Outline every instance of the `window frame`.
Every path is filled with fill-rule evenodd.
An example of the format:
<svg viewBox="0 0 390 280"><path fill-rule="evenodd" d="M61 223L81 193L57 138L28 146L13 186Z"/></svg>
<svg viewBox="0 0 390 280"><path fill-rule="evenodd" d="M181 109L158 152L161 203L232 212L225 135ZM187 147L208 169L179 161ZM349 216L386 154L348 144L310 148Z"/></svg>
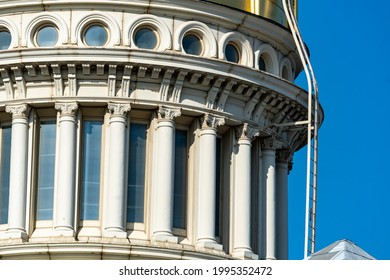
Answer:
<svg viewBox="0 0 390 280"><path fill-rule="evenodd" d="M126 202L125 206L126 216L126 227L127 231L138 230L145 231L145 226L147 219L147 210L148 206L147 201L147 194L148 176L149 170L148 166L149 156L149 145L150 147L149 138L150 122L144 119L129 118L131 119L128 123L128 129L126 137L127 137L126 145L128 149L127 151L126 180ZM130 222L127 220L128 194L128 179L129 175L130 153L130 142L131 124L139 124L146 125L146 138L145 157L144 190L144 205L143 222Z"/></svg>
<svg viewBox="0 0 390 280"><path fill-rule="evenodd" d="M7 121L9 120L0 123L0 163L1 165L2 155L2 147L3 141L2 143L3 137L3 128L5 127L9 127L11 130L11 137L10 150L9 152L11 157L12 138L12 121ZM7 223L3 224L0 224L0 232L6 230L8 226L8 217L7 218ZM8 205L7 216L8 216L9 206L9 190L10 186L8 182ZM8 162L9 166L8 168L10 169L10 161ZM10 175L8 176L10 177ZM10 178L8 179L10 180Z"/></svg>
<svg viewBox="0 0 390 280"><path fill-rule="evenodd" d="M111 36L109 27L107 26L105 22L97 21L93 21L83 26L81 33L81 40L83 44L85 47L94 48L103 48L107 46L110 42L111 40ZM89 45L87 42L87 40L86 35L88 30L94 26L98 26L103 27L101 28L105 30L107 36L106 41L101 45Z"/></svg>
<svg viewBox="0 0 390 280"><path fill-rule="evenodd" d="M33 192L32 197L34 200L32 204L33 206L32 216L35 223L35 228L45 228L50 227L53 225L55 206L55 198L56 184L57 172L58 150L58 124L56 116L50 117L49 116L41 117L37 116L35 120L34 154L33 159L34 164L33 179ZM39 185L39 161L40 151L41 135L41 131L40 126L42 122L54 122L56 127L56 131L55 148L54 171L53 188L53 198L52 219L46 220L38 220L38 207Z"/></svg>
<svg viewBox="0 0 390 280"><path fill-rule="evenodd" d="M2 26L0 26L0 32L5 32L9 34L10 36L10 41L8 47L3 49L1 48L0 47L0 51L4 51L9 50L12 46L13 40L13 36L10 30Z"/></svg>
<svg viewBox="0 0 390 280"><path fill-rule="evenodd" d="M55 47L59 44L60 38L60 31L58 27L55 23L51 22L44 22L35 28L33 35L33 41L35 46L39 48L51 48ZM53 45L47 46L41 46L38 41L38 36L40 31L47 27L52 27L57 33L57 40Z"/></svg>
<svg viewBox="0 0 390 280"><path fill-rule="evenodd" d="M186 136L187 140L186 149L187 154L186 167L185 182L186 180L185 193L185 207L186 211L184 215L185 219L185 228L178 228L174 227L173 222L173 215L172 218L172 233L176 236L183 237L187 237L187 233L189 225L190 220L189 213L190 212L189 205L189 194L190 190L189 185L190 184L189 180L190 176L189 177L190 157L190 128L186 125L181 124L176 122L175 127L175 140L176 140L176 132L177 130L186 131L187 135ZM173 197L173 203L172 207L174 212L174 208L175 202ZM172 183L174 184L173 188L173 192L175 192L175 181ZM176 141L175 141L174 147L175 153L176 151ZM175 167L175 161L173 165L174 170L175 170L174 165ZM175 179L175 174L174 177Z"/></svg>
<svg viewBox="0 0 390 280"><path fill-rule="evenodd" d="M188 55L199 56L205 56L206 48L208 46L206 46L203 34L199 34L201 33L194 31L196 30L188 30L183 36L181 41L183 52ZM185 50L184 43L184 41L187 36L193 36L197 38L199 42L200 46L200 52L199 54L195 54L189 53Z"/></svg>
<svg viewBox="0 0 390 280"><path fill-rule="evenodd" d="M79 236L87 236L100 235L102 222L104 214L103 213L103 200L105 188L104 187L104 167L105 161L106 129L106 125L107 125L105 116L106 112L104 107L82 107L79 109L78 128L78 147L77 152L78 156L77 163L77 178L76 195L77 195L75 208L77 215L77 224L79 232ZM84 150L84 132L85 127L84 123L87 121L100 121L102 128L101 132L100 163L100 174L99 181L100 179L99 198L99 216L98 220L81 220L82 202L82 189ZM92 227L96 232L90 231Z"/></svg>
<svg viewBox="0 0 390 280"><path fill-rule="evenodd" d="M160 46L161 42L161 37L156 27L152 25L148 24L143 24L138 26L137 26L132 35L132 42L134 42L134 46L138 49L145 50L158 50ZM139 31L143 29L147 29L151 31L155 36L156 42L155 46L152 48L147 48L138 46L136 40L136 36Z"/></svg>

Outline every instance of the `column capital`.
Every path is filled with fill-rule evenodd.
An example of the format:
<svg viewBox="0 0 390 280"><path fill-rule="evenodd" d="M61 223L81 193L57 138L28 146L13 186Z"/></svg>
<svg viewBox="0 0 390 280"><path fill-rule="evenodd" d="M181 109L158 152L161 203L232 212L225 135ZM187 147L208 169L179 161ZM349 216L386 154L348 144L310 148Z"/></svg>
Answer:
<svg viewBox="0 0 390 280"><path fill-rule="evenodd" d="M126 117L127 113L131 110L131 106L130 103L120 103L108 102L108 109L111 115L111 117Z"/></svg>
<svg viewBox="0 0 390 280"><path fill-rule="evenodd" d="M223 117L218 117L209 113L206 113L203 118L202 125L202 129L211 129L216 130L218 126L224 125L225 123L225 118Z"/></svg>
<svg viewBox="0 0 390 280"><path fill-rule="evenodd" d="M290 163L292 160L292 155L291 151L287 150L277 150L276 157L276 161L279 162Z"/></svg>
<svg viewBox="0 0 390 280"><path fill-rule="evenodd" d="M293 153L289 150L277 150L276 157L276 162L279 163L286 163L289 171L292 169L293 162Z"/></svg>
<svg viewBox="0 0 390 280"><path fill-rule="evenodd" d="M163 106L164 105L160 105L158 111L158 121L173 121L173 119L181 115L181 109L179 108Z"/></svg>
<svg viewBox="0 0 390 280"><path fill-rule="evenodd" d="M78 110L78 106L77 102L72 102L70 103L56 103L55 105L55 109L61 112L61 116L76 116L77 110Z"/></svg>
<svg viewBox="0 0 390 280"><path fill-rule="evenodd" d="M12 114L12 118L15 119L27 119L31 110L31 107L28 105L24 103L23 104L9 105L6 106L6 112Z"/></svg>
<svg viewBox="0 0 390 280"><path fill-rule="evenodd" d="M242 140L247 140L252 141L254 138L259 136L260 134L259 130L251 126L247 123L244 123L243 125L235 129L236 137L237 139Z"/></svg>
<svg viewBox="0 0 390 280"><path fill-rule="evenodd" d="M261 138L261 148L264 150L276 150L277 148L277 142L274 136L268 136L270 137Z"/></svg>

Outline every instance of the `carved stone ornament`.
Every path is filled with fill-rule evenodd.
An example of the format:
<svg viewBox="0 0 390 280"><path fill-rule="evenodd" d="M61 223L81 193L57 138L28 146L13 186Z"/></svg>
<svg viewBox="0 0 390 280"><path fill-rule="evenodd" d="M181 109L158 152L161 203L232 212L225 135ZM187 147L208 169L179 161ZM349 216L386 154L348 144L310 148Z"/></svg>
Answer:
<svg viewBox="0 0 390 280"><path fill-rule="evenodd" d="M247 123L244 123L241 127L237 128L235 132L236 132L236 137L239 139L243 139L251 141L256 137L258 137L260 134L259 130L256 129L252 127Z"/></svg>
<svg viewBox="0 0 390 280"><path fill-rule="evenodd" d="M75 102L73 103L56 103L55 105L55 109L61 112L61 116L75 116L77 112L78 108L78 104Z"/></svg>
<svg viewBox="0 0 390 280"><path fill-rule="evenodd" d="M111 117L126 117L126 115L131 109L131 107L129 103L115 103L109 102L108 105L108 110L110 111Z"/></svg>
<svg viewBox="0 0 390 280"><path fill-rule="evenodd" d="M218 117L208 113L206 114L205 115L203 119L202 128L203 129L217 129L217 127L225 124L225 118L223 117Z"/></svg>
<svg viewBox="0 0 390 280"><path fill-rule="evenodd" d="M21 118L28 118L31 108L26 104L19 104L17 105L10 105L6 106L6 112L12 114L12 118L14 119Z"/></svg>
<svg viewBox="0 0 390 280"><path fill-rule="evenodd" d="M181 115L181 109L179 108L170 107L162 106L163 105L159 106L158 115L158 121L173 121L173 119Z"/></svg>
<svg viewBox="0 0 390 280"><path fill-rule="evenodd" d="M276 161L279 162L283 162L288 163L292 162L292 153L288 150L278 150L276 154Z"/></svg>
<svg viewBox="0 0 390 280"><path fill-rule="evenodd" d="M293 162L293 155L290 150L278 150L276 154L276 161L279 162L283 163L287 163L288 172L292 170Z"/></svg>
<svg viewBox="0 0 390 280"><path fill-rule="evenodd" d="M278 146L278 143L275 138L276 137L270 136L261 139L261 146L263 150L276 150Z"/></svg>

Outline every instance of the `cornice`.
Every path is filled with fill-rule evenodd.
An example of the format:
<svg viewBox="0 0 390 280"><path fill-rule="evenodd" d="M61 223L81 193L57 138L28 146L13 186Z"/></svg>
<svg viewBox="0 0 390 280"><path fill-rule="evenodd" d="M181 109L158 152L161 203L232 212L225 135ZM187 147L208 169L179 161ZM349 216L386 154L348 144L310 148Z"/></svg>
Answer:
<svg viewBox="0 0 390 280"><path fill-rule="evenodd" d="M89 63L93 61L98 65L101 61L105 64L128 65L144 65L164 68L185 69L191 72L206 73L232 80L237 80L250 86L255 86L278 92L295 101L305 108L307 105L307 92L303 89L294 84L268 73L262 72L252 68L241 65L233 65L225 61L201 57L186 56L179 53L173 55L169 53L138 50L131 50L123 48L109 48L101 49L79 48L65 48L63 49L30 49L10 51L4 51L0 59L0 68L7 70L13 65L18 66L37 65L74 64L80 64Z"/></svg>

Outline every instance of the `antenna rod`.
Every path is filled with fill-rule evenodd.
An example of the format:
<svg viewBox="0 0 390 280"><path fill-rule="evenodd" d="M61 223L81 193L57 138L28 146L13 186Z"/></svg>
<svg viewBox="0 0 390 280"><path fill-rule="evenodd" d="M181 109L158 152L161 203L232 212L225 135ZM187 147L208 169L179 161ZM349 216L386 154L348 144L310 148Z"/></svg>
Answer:
<svg viewBox="0 0 390 280"><path fill-rule="evenodd" d="M316 226L316 211L317 189L318 156L318 88L315 76L306 48L301 35L293 12L291 8L291 4L290 0L283 0L283 6L290 29L300 58L303 66L307 81L308 87L308 111L307 146L307 163L306 186L306 200L305 223L304 257L306 260L310 251L311 255L315 250ZM313 123L313 108L314 110L314 126ZM312 130L313 132L313 140L312 137ZM313 100L314 102L314 109L313 106Z"/></svg>

